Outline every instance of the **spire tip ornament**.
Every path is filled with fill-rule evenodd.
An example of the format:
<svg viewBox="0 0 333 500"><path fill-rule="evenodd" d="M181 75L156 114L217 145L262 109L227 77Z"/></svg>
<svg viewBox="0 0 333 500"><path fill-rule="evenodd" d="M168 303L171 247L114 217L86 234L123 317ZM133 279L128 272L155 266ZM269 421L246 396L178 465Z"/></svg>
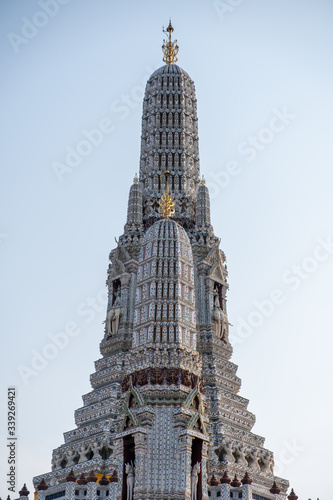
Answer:
<svg viewBox="0 0 333 500"><path fill-rule="evenodd" d="M171 36L171 35L174 30L174 29L171 23L171 18L168 26L166 30L163 27L163 31L168 37L168 39L164 39L163 42L162 50L164 55L163 60L166 64L171 65L175 64L178 60L177 55L179 48L177 44L177 40L172 41Z"/></svg>

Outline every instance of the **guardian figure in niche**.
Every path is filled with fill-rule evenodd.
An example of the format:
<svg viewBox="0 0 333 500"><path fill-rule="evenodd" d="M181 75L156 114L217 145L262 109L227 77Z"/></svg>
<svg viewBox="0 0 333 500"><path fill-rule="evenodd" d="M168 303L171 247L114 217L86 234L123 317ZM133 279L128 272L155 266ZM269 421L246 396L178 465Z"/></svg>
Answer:
<svg viewBox="0 0 333 500"><path fill-rule="evenodd" d="M125 468L127 475L126 483L127 485L127 500L133 500L134 480L134 465L132 461L131 463L129 463L125 464Z"/></svg>
<svg viewBox="0 0 333 500"><path fill-rule="evenodd" d="M121 306L121 295L120 286L115 293L115 298L114 302L112 306L109 310L107 314L107 337L115 336L118 332L120 320L123 312L123 308Z"/></svg>
<svg viewBox="0 0 333 500"><path fill-rule="evenodd" d="M228 342L228 322L227 317L220 305L218 289L214 289L214 296L213 317L215 325L215 335L220 339L226 343Z"/></svg>

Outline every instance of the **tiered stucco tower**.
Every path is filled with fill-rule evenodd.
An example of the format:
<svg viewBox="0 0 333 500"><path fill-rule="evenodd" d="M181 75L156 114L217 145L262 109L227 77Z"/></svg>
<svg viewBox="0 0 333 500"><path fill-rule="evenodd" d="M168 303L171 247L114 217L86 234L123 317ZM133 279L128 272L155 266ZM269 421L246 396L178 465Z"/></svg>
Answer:
<svg viewBox="0 0 333 500"><path fill-rule="evenodd" d="M143 105L140 174L130 189L126 224L117 246L111 253L107 281L109 295L104 334L100 347L102 358L95 363L96 372L91 375L92 391L83 397L83 407L75 412L75 429L65 433L65 443L53 451L52 471L33 478L39 500L58 498L75 499L109 498L113 500L197 500L220 497L224 500L234 498L269 500L285 499L289 482L274 476L274 455L264 447L264 439L251 432L256 417L247 410L248 400L238 395L242 383L236 374L237 366L230 361L232 350L229 340L229 323L227 315L227 274L226 259L211 225L209 193L199 171L198 124L194 83L188 74L176 64L178 47L171 37L173 30L171 22L167 29L168 38L163 47L165 65L153 73L147 83Z"/></svg>

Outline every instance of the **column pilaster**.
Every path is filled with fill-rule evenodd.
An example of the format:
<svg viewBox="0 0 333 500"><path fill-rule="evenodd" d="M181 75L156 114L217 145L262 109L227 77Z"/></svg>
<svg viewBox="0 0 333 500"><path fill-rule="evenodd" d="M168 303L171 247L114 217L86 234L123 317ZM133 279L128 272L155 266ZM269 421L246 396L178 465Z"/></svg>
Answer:
<svg viewBox="0 0 333 500"><path fill-rule="evenodd" d="M134 434L135 452L135 475L134 496L134 500L142 498L142 493L147 492L147 475L146 471L147 467L147 462L149 458L147 451L147 442L146 433L138 431Z"/></svg>
<svg viewBox="0 0 333 500"><path fill-rule="evenodd" d="M204 441L202 444L202 458L201 462L202 478L202 499L204 500L208 500L208 475L207 471L208 455L208 445L210 444Z"/></svg>
<svg viewBox="0 0 333 500"><path fill-rule="evenodd" d="M249 484L244 484L242 487L242 494L243 500L252 500L252 486Z"/></svg>
<svg viewBox="0 0 333 500"><path fill-rule="evenodd" d="M97 500L97 484L94 482L89 482L87 486L87 500Z"/></svg>
<svg viewBox="0 0 333 500"><path fill-rule="evenodd" d="M181 457L182 481L181 485L182 489L185 493L185 500L191 500L191 464L192 442L193 437L184 433L181 437L180 451Z"/></svg>
<svg viewBox="0 0 333 500"><path fill-rule="evenodd" d="M230 500L230 485L226 483L222 483L224 484L221 484L221 500Z"/></svg>
<svg viewBox="0 0 333 500"><path fill-rule="evenodd" d="M114 498L116 500L121 500L122 496L123 473L123 465L124 449L124 445L122 437L121 437L114 439L115 449L115 458L118 465L118 483L110 483L114 485L115 485L113 490ZM111 491L111 486L110 489Z"/></svg>
<svg viewBox="0 0 333 500"><path fill-rule="evenodd" d="M76 483L72 482L70 482L66 484L66 499L70 500L74 500L75 496L75 491Z"/></svg>

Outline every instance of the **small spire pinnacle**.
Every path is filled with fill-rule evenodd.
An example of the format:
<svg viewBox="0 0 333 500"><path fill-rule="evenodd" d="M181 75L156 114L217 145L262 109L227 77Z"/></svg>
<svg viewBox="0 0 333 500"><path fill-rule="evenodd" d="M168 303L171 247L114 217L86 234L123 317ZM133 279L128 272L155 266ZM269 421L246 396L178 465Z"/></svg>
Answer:
<svg viewBox="0 0 333 500"><path fill-rule="evenodd" d="M280 490L276 484L275 480L271 489L269 491L273 494L279 495L280 491Z"/></svg>
<svg viewBox="0 0 333 500"><path fill-rule="evenodd" d="M162 50L164 55L163 60L166 64L171 65L175 64L178 60L177 55L179 48L177 44L177 40L172 41L171 35L174 30L174 29L171 23L171 18L168 26L166 30L163 27L163 31L167 36L168 34L168 39L163 39L164 45L163 43Z"/></svg>
<svg viewBox="0 0 333 500"><path fill-rule="evenodd" d="M27 490L26 483L24 483L24 485L21 491L19 491L20 498L21 497L28 497L28 496L30 492Z"/></svg>
<svg viewBox="0 0 333 500"><path fill-rule="evenodd" d="M136 184L140 183L139 182L139 180L136 172L133 180L133 182Z"/></svg>
<svg viewBox="0 0 333 500"><path fill-rule="evenodd" d="M204 175L202 175L201 184L201 185L205 185L206 183L206 181Z"/></svg>
<svg viewBox="0 0 333 500"><path fill-rule="evenodd" d="M118 479L117 472L118 471L114 470L113 474L110 478L110 483L113 482L118 482Z"/></svg>
<svg viewBox="0 0 333 500"><path fill-rule="evenodd" d="M167 170L164 174L164 175L166 179L166 188L161 197L159 204L160 208L159 207L159 212L162 217L170 218L175 212L175 202L173 196L170 192L169 184L168 181L168 177L172 174Z"/></svg>

